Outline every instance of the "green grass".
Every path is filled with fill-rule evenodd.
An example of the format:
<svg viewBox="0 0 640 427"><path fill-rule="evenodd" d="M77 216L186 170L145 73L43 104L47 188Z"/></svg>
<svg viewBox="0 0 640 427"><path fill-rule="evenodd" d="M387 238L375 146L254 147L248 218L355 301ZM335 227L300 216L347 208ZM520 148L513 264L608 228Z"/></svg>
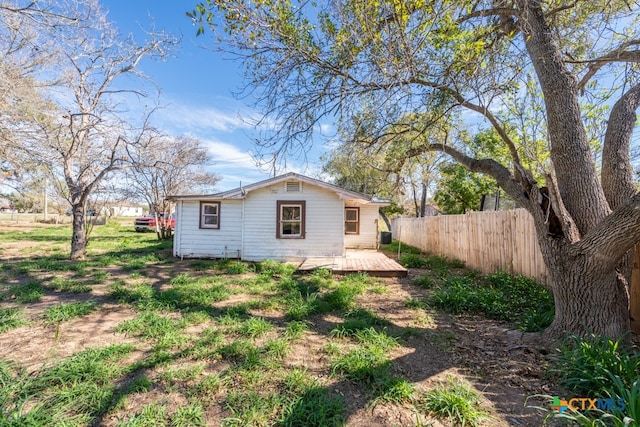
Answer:
<svg viewBox="0 0 640 427"><path fill-rule="evenodd" d="M269 421L274 417L274 409L282 406L286 401L285 397L276 392L271 392L259 393L254 390L248 389L246 390L232 390L227 393L225 397L227 409L231 412L232 416L223 420L223 426L250 426L269 425Z"/></svg>
<svg viewBox="0 0 640 427"><path fill-rule="evenodd" d="M379 378L378 379L374 391L375 396L372 400L372 404L385 403L405 404L413 401L416 390L414 384L407 379L387 373Z"/></svg>
<svg viewBox="0 0 640 427"><path fill-rule="evenodd" d="M28 320L25 317L22 309L18 308L0 308L0 333L23 326L25 326L29 324Z"/></svg>
<svg viewBox="0 0 640 427"><path fill-rule="evenodd" d="M171 288L162 292L157 295L158 300L163 302L167 306L172 306L176 308L189 309L208 306L213 303L225 300L230 296L230 292L226 285L217 283L218 279L215 277L192 277L187 274L182 274L170 280Z"/></svg>
<svg viewBox="0 0 640 427"><path fill-rule="evenodd" d="M424 288L429 289L433 288L435 286L435 282L433 278L429 275L424 275L420 277L413 280L412 283L417 286Z"/></svg>
<svg viewBox="0 0 640 427"><path fill-rule="evenodd" d="M180 427L188 427L205 426L206 424L204 416L204 408L199 404L194 403L186 406L182 406L178 407L175 413L171 417L171 426Z"/></svg>
<svg viewBox="0 0 640 427"><path fill-rule="evenodd" d="M406 267L429 269L427 273L413 280L413 284L422 288L432 290L430 297L423 302L415 299L406 302L408 307L417 308L425 308L429 305L450 313L457 314L469 313L480 314L492 319L507 321L520 330L527 332L536 332L541 331L551 324L554 314L553 298L551 292L531 279L521 276L513 276L501 271L484 277L476 270L464 270L464 262L436 255L428 255L415 248L410 247L403 251L399 261Z"/></svg>
<svg viewBox="0 0 640 427"><path fill-rule="evenodd" d="M424 296L464 281L490 289L505 288L516 295L517 286L505 277L486 278L475 272L464 271L457 261L423 254L403 245L402 253L424 266L425 274L413 283L422 289L411 288L413 295L405 301L411 326L400 327L387 307L376 311L369 300L381 298L396 288L364 274L339 276L322 269L308 274L296 274L294 265L271 261L249 263L236 260L199 260L177 261L171 257L171 242L158 242L153 233L134 233L131 225L95 227L87 256L83 261L67 261L68 228L9 235L9 239L39 242L43 250L31 249L27 259L14 264L3 264L0 273L0 300L8 306L0 312L1 327L13 328L26 323L24 304L62 297L61 292L108 291L108 297L83 303L56 304L45 312L47 317L29 316L55 325L100 309L100 314L110 315L114 306L124 314L111 339L121 339L134 344L84 350L71 355L51 350L43 365L29 371L17 362L0 361L0 425L97 425L105 421L122 426L194 426L210 424L212 415L222 426L342 426L349 422L352 404L343 390L357 388L364 405L391 412L407 410L427 414L425 393L416 391L413 378L400 375L395 356L416 350L406 347L419 335L423 344L449 348L457 337L452 332L439 328ZM306 371L303 367L308 356L322 364ZM491 305L499 313L507 303ZM435 330L423 332L427 325Z"/></svg>
<svg viewBox="0 0 640 427"><path fill-rule="evenodd" d="M442 383L432 390L425 392L417 406L433 414L438 418L446 420L455 426L464 426L475 427L488 418L487 412L481 408L479 400L479 394L466 383L461 380L455 380L450 378L446 383Z"/></svg>
<svg viewBox="0 0 640 427"><path fill-rule="evenodd" d="M482 281L473 280L467 276L449 276L444 279L442 285L434 289L429 303L445 311L456 314L467 313L480 313L489 318L510 322L519 329L530 332L539 331L548 326L553 318L553 297L549 291L534 281L522 276L514 276L499 272L488 276Z"/></svg>
<svg viewBox="0 0 640 427"><path fill-rule="evenodd" d="M145 406L137 413L118 423L118 427L127 427L168 426L168 417L166 407L164 404L159 404L154 402Z"/></svg>
<svg viewBox="0 0 640 427"><path fill-rule="evenodd" d="M166 392L174 392L178 391L182 385L190 383L197 380L202 374L204 370L204 365L190 365L187 367L174 369L169 367L162 373L159 375L158 380Z"/></svg>
<svg viewBox="0 0 640 427"><path fill-rule="evenodd" d="M87 302L62 303L46 308L42 316L45 325L52 325L56 324L89 314L97 309L96 303L92 301L85 301Z"/></svg>
<svg viewBox="0 0 640 427"><path fill-rule="evenodd" d="M124 321L117 326L115 331L130 336L137 336L154 342L164 348L174 348L179 346L185 342L186 338L183 333L184 323L180 320L176 320L160 314L154 311L143 311L137 315L134 319Z"/></svg>
<svg viewBox="0 0 640 427"><path fill-rule="evenodd" d="M325 388L315 385L311 385L295 391L295 393L285 407L278 425L285 427L310 426L308 427L343 426L346 418L346 401L340 396L334 394Z"/></svg>
<svg viewBox="0 0 640 427"><path fill-rule="evenodd" d="M637 348L628 348L624 346L621 340L592 336L585 339L576 337L569 338L559 347L553 358L553 363L550 372L557 377L560 384L572 393L577 395L591 397L604 395L615 387L612 377L621 383L621 388L629 388L640 379L640 353Z"/></svg>
<svg viewBox="0 0 640 427"><path fill-rule="evenodd" d="M379 398L386 393L397 381L391 372L391 365L388 356L389 351L399 345L396 339L387 335L385 331L378 331L372 327L367 329L358 329L347 335L357 344L355 348L343 354L338 354L331 363L332 372L357 383L370 390L371 395Z"/></svg>
<svg viewBox="0 0 640 427"><path fill-rule="evenodd" d="M230 274L236 275L248 273L252 270L249 264L244 262L238 261L231 261L223 269L225 273Z"/></svg>
<svg viewBox="0 0 640 427"><path fill-rule="evenodd" d="M336 281L328 274L322 270L317 270L313 274L298 281L287 281L283 301L285 307L285 314L288 320L304 321L313 315L335 312L347 312L354 308L355 298L365 292L371 284L371 279L365 275L349 275Z"/></svg>
<svg viewBox="0 0 640 427"><path fill-rule="evenodd" d="M110 277L112 275L108 272L103 270L94 270L92 273L91 278L90 280L92 284L102 284L106 282Z"/></svg>
<svg viewBox="0 0 640 427"><path fill-rule="evenodd" d="M276 261L269 260L265 260L255 264L255 271L260 274L264 274L273 277L289 277L294 274L296 270L296 266L293 264L288 264Z"/></svg>
<svg viewBox="0 0 640 427"><path fill-rule="evenodd" d="M422 255L416 254L408 253L410 254L405 254L400 256L398 262L403 266L407 268L425 268L429 266L428 262Z"/></svg>
<svg viewBox="0 0 640 427"><path fill-rule="evenodd" d="M331 364L332 372L354 382L358 383L369 396L372 404L383 402L394 402L399 404L407 402L412 398L415 389L412 383L392 373L392 363L388 356L391 350L399 346L398 340L394 337L389 336L382 327L387 322L379 320L366 311L359 311L354 314L354 319L367 319L368 327L361 324L348 326L342 325L334 328L329 335L343 339L347 338L357 345L345 353L336 348Z"/></svg>
<svg viewBox="0 0 640 427"><path fill-rule="evenodd" d="M73 271L76 267L76 263L69 261L65 255L57 255L55 256L46 256L20 261L13 268L18 274L27 275L37 272Z"/></svg>
<svg viewBox="0 0 640 427"><path fill-rule="evenodd" d="M294 321L287 322L286 328L284 332L284 337L289 340L296 340L302 337L309 328L309 324L303 321Z"/></svg>
<svg viewBox="0 0 640 427"><path fill-rule="evenodd" d="M247 339L237 339L226 345L220 347L218 350L219 355L225 360L232 362L237 366L240 366L244 369L252 369L263 365L264 361L261 356L261 349Z"/></svg>
<svg viewBox="0 0 640 427"><path fill-rule="evenodd" d="M46 288L37 280L30 280L25 283L18 285L9 285L8 290L4 292L0 293L0 300L13 300L17 303L23 304L39 302L44 295Z"/></svg>
<svg viewBox="0 0 640 427"><path fill-rule="evenodd" d="M392 252L397 254L400 248L400 254L420 254L423 252L419 248L408 245L402 243L397 240L393 240L391 244L385 245L381 245L381 248L386 251Z"/></svg>
<svg viewBox="0 0 640 427"><path fill-rule="evenodd" d="M405 307L413 309L426 309L428 306L427 302L423 299L411 298L409 298L405 300Z"/></svg>
<svg viewBox="0 0 640 427"><path fill-rule="evenodd" d="M369 310L363 309L356 309L345 314L345 318L343 322L331 330L329 336L351 336L355 335L360 331L370 329L380 329L391 325L391 322L377 316Z"/></svg>
<svg viewBox="0 0 640 427"><path fill-rule="evenodd" d="M57 291L63 292L78 293L82 293L91 292L92 288L90 286L75 279L68 279L57 277L49 282L49 287Z"/></svg>
<svg viewBox="0 0 640 427"><path fill-rule="evenodd" d="M143 306L154 298L155 292L151 284L147 281L145 281L128 284L125 280L121 279L110 285L110 296L120 303L130 303L139 304Z"/></svg>
<svg viewBox="0 0 640 427"><path fill-rule="evenodd" d="M12 369L6 365L0 367L0 377L3 383L12 385L8 388L3 388L0 397L4 425L86 425L108 411L118 393L113 381L125 372L119 361L132 351L132 347L128 345L113 345L101 348L91 348L78 353L51 366L44 366L32 374L19 370Z"/></svg>
<svg viewBox="0 0 640 427"><path fill-rule="evenodd" d="M260 337L273 330L274 326L271 322L259 317L250 317L241 323L238 328L236 332L245 337L252 338Z"/></svg>
<svg viewBox="0 0 640 427"><path fill-rule="evenodd" d="M148 280L141 279L137 276L131 281L119 280L110 285L110 296L118 302L132 304L142 310L176 310L205 312L212 309L211 304L228 299L231 293L227 286L223 283L217 283L221 281L217 276L194 277L183 273L170 280L170 286L161 291L154 288Z"/></svg>

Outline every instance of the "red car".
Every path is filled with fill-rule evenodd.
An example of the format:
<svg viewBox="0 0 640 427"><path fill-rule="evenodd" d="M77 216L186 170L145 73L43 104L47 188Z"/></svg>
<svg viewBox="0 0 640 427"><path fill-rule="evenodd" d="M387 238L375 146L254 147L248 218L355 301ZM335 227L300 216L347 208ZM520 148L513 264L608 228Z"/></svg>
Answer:
<svg viewBox="0 0 640 427"><path fill-rule="evenodd" d="M156 231L156 220L155 216L148 215L144 217L136 218L134 222L135 229L137 232L152 231ZM160 216L159 218L161 222L164 221L166 226L167 224L171 229L175 229L175 215L171 215L170 219L165 216Z"/></svg>

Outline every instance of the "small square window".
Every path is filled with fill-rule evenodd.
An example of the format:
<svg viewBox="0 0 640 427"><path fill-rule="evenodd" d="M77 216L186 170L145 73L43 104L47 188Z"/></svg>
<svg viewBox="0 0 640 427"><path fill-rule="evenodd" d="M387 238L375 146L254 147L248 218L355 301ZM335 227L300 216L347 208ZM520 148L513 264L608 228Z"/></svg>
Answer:
<svg viewBox="0 0 640 427"><path fill-rule="evenodd" d="M200 202L200 228L220 229L220 202Z"/></svg>

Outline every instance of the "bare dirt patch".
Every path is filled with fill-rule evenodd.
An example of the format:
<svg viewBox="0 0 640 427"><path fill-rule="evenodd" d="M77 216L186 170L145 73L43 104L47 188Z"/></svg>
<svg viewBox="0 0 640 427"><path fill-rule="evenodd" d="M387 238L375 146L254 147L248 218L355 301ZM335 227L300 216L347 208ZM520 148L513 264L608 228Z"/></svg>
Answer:
<svg viewBox="0 0 640 427"><path fill-rule="evenodd" d="M37 317L41 312L31 307L33 325L10 330L0 335L0 358L14 362L30 371L34 371L46 364L72 355L87 348L94 347L101 347L113 344L118 344L134 341L114 332L115 327L124 320L135 317L135 312L129 308L121 306L108 304L101 306L99 310L81 318L62 323L58 329L54 326L43 326ZM43 307L47 305L43 303L37 305Z"/></svg>
<svg viewBox="0 0 640 427"><path fill-rule="evenodd" d="M535 334L523 334L511 330L504 324L479 317L467 316L454 316L438 313L433 316L433 323L427 323L419 318L419 311L407 309L404 304L407 299L424 296L424 290L411 285L412 279L420 273L415 273L404 279L386 279L390 291L376 299L368 295L361 301L362 305L390 320L395 328L414 328L418 333L403 340L403 346L393 360L394 368L398 373L412 381L420 391L426 391L449 378L464 378L472 383L475 389L482 393L485 407L490 408L491 417L485 424L493 426L538 426L542 424L542 414L524 405L529 397L536 394L553 394L553 385L546 382L544 370L547 364L548 347L542 344ZM364 408L355 414L364 425L394 425L391 420L400 414L393 415L386 424L380 422L370 408ZM405 423L395 421L397 425L413 425L414 420L404 419Z"/></svg>

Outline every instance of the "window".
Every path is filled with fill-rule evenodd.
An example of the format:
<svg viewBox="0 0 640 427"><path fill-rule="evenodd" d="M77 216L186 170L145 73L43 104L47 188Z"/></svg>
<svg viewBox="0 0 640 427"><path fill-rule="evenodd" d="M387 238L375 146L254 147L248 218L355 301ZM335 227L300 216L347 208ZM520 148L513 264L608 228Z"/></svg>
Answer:
<svg viewBox="0 0 640 427"><path fill-rule="evenodd" d="M345 234L359 234L359 208L345 208Z"/></svg>
<svg viewBox="0 0 640 427"><path fill-rule="evenodd" d="M277 201L277 225L276 236L279 239L294 238L305 238L305 201Z"/></svg>
<svg viewBox="0 0 640 427"><path fill-rule="evenodd" d="M200 202L200 228L219 229L220 227L220 202Z"/></svg>

